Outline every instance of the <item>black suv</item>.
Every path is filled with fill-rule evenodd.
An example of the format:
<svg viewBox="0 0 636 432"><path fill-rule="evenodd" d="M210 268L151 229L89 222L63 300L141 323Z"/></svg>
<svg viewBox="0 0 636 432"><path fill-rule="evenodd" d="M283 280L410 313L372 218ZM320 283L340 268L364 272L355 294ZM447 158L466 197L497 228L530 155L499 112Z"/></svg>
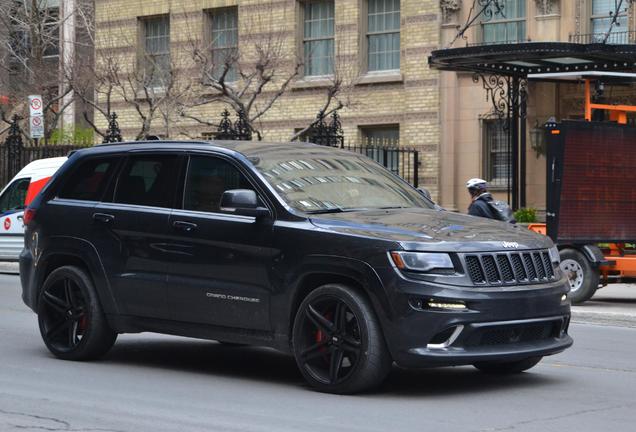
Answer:
<svg viewBox="0 0 636 432"><path fill-rule="evenodd" d="M537 364L543 356L558 353L570 346L568 284L558 267L558 253L549 239L517 226L443 211L408 184L364 156L342 150L298 143L224 142L155 142L103 145L73 153L25 212L25 247L19 260L24 302L37 313L42 337L50 352L63 359L82 360L102 356L112 347L118 333L150 331L235 343L269 346L293 354L306 381L322 391L341 393L361 391L381 383L394 363L409 368L472 364L484 371L506 373L523 371Z"/></svg>

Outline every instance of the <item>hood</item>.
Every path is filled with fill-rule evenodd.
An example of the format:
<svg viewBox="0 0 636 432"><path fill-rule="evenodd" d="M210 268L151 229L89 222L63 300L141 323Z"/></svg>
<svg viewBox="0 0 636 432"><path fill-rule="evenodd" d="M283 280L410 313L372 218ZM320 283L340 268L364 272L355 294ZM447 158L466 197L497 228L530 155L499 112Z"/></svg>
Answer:
<svg viewBox="0 0 636 432"><path fill-rule="evenodd" d="M515 226L508 223L446 211L418 208L358 211L314 216L310 221L316 226L333 232L398 242L406 250L468 252L501 250L544 249L553 245L548 237L533 232L522 226Z"/></svg>

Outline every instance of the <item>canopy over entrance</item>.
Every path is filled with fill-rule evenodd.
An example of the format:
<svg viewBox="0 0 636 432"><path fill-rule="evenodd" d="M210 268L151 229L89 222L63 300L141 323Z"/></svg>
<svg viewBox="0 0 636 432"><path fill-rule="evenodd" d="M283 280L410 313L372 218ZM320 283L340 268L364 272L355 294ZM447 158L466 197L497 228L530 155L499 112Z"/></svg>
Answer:
<svg viewBox="0 0 636 432"><path fill-rule="evenodd" d="M444 49L433 51L428 59L430 67L441 70L513 76L524 78L531 74L595 71L630 72L636 71L636 45L581 44L558 42L528 42L524 43L484 45Z"/></svg>
<svg viewBox="0 0 636 432"><path fill-rule="evenodd" d="M558 81L586 80L589 94L589 81L593 80L616 83L621 82L626 83L633 82L636 71L636 45L614 45L598 43L584 44L557 42L523 42L525 43L480 45L436 50L431 53L428 60L430 67L439 70L472 73L474 82L481 82L488 98L492 103L492 114L503 120L502 124L506 131L509 158L510 174L508 184L508 199L514 209L526 206L526 112L528 80L553 82ZM586 107L586 119L589 106L595 108L588 103Z"/></svg>

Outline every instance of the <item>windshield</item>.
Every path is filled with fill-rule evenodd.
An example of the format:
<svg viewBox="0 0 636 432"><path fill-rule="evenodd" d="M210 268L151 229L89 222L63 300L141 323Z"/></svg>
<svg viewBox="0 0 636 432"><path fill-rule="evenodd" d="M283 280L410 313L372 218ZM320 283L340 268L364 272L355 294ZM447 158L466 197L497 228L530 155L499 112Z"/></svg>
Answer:
<svg viewBox="0 0 636 432"><path fill-rule="evenodd" d="M281 154L268 153L265 157L254 157L250 158L255 167L261 172L289 206L306 213L322 213L368 209L380 209L414 207L434 208L433 204L427 200L415 189L400 180L384 168L362 155L338 151L331 154L323 149L316 151L304 149L303 153L290 154L285 152Z"/></svg>

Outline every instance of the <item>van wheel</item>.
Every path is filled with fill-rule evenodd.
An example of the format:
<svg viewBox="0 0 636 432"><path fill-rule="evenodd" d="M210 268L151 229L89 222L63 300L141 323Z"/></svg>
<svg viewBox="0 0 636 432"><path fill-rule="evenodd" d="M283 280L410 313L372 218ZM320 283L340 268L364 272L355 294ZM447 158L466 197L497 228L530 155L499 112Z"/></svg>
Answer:
<svg viewBox="0 0 636 432"><path fill-rule="evenodd" d="M473 365L482 372L493 374L511 374L520 373L529 369L537 365L542 360L542 356L537 357L532 357L517 361L509 362L480 362Z"/></svg>
<svg viewBox="0 0 636 432"><path fill-rule="evenodd" d="M308 383L320 391L341 394L348 394L370 389L380 384L387 377L392 365L392 360L385 343L379 323L368 300L350 287L339 284L328 284L318 288L309 294L300 305L294 322L292 339L293 350L298 367Z"/></svg>
<svg viewBox="0 0 636 432"><path fill-rule="evenodd" d="M109 327L102 310L93 283L84 270L74 266L63 266L51 272L44 282L39 298L37 310L40 333L47 348L57 357L68 360L87 360L101 357L110 349L116 340L117 334Z"/></svg>
<svg viewBox="0 0 636 432"><path fill-rule="evenodd" d="M594 269L588 259L578 250L568 248L560 251L560 256L561 260L560 267L567 277L570 287L569 297L574 304L582 303L592 298L598 287L600 277L599 272Z"/></svg>

